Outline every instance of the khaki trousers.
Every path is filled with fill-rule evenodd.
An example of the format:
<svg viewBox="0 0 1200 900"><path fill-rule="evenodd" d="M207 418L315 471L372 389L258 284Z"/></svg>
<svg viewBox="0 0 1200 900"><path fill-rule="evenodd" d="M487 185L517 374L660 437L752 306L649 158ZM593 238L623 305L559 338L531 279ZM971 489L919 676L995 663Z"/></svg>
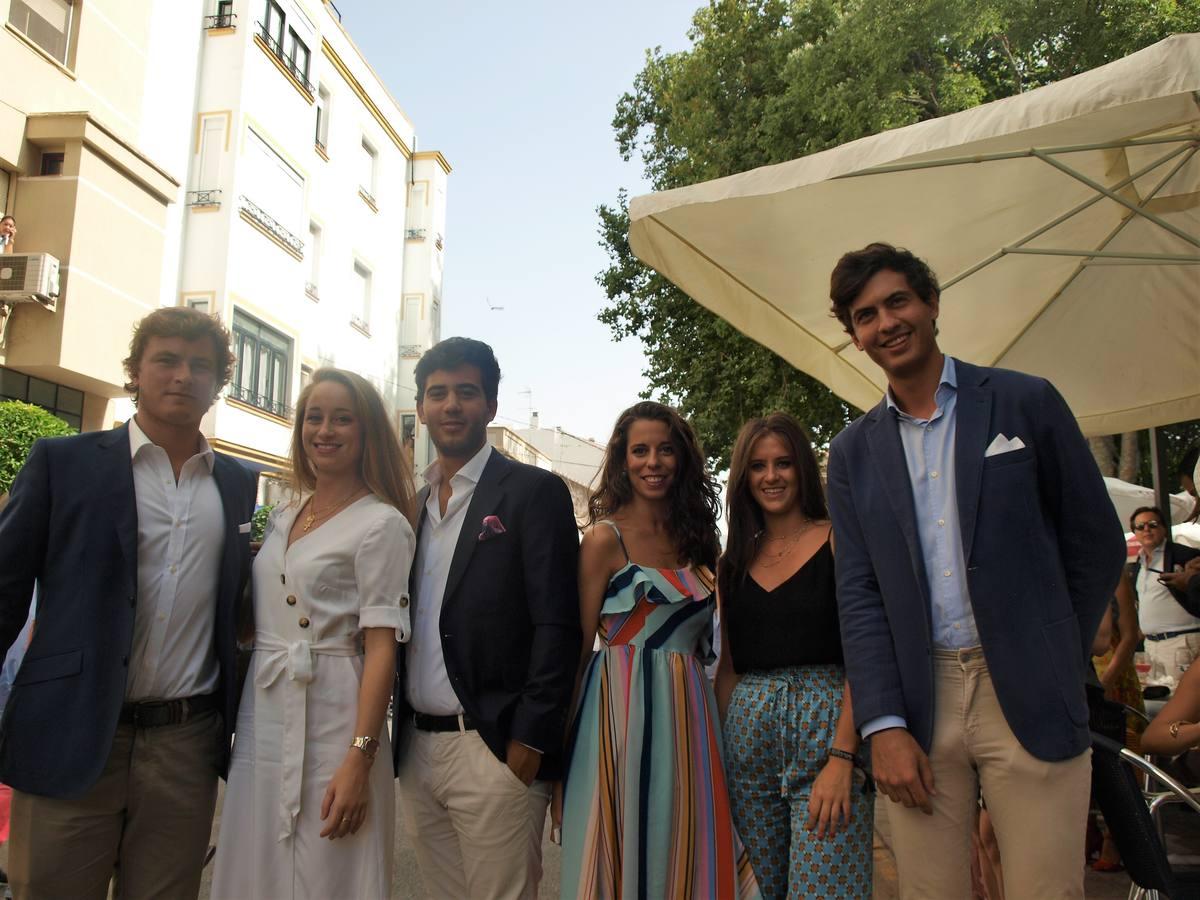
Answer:
<svg viewBox="0 0 1200 900"><path fill-rule="evenodd" d="M488 748L476 731L431 733L410 728L399 774L400 802L407 834L414 847L428 896L440 900L535 900L542 873L541 846L551 784L537 780L529 788Z"/></svg>
<svg viewBox="0 0 1200 900"><path fill-rule="evenodd" d="M1182 675L1195 659L1200 658L1200 632L1192 632L1163 640L1151 640L1147 638L1144 643L1144 648L1151 665L1150 678L1156 681L1165 677L1172 678L1177 684Z"/></svg>
<svg viewBox="0 0 1200 900"><path fill-rule="evenodd" d="M212 711L180 725L141 729L121 723L118 727L107 763L98 781L81 797L64 799L13 791L9 874L15 900L107 900L110 881L115 875L114 900L184 900L198 897L202 867L209 842L217 793L217 765L223 732L221 714Z"/></svg>
<svg viewBox="0 0 1200 900"><path fill-rule="evenodd" d="M1017 900L1083 900L1085 830L1091 777L1090 749L1072 759L1051 763L1034 758L1017 742L1001 710L980 648L957 651L934 651L936 711L930 759L937 796L932 798L933 816L888 801L887 807L903 900L960 900L971 897L970 862L978 795L982 792L998 842L1006 895Z"/></svg>

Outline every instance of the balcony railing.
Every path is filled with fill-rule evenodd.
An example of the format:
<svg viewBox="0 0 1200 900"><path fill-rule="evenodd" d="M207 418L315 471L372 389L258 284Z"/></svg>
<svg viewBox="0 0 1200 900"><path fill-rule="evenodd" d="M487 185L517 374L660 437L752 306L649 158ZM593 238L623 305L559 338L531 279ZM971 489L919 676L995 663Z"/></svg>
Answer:
<svg viewBox="0 0 1200 900"><path fill-rule="evenodd" d="M316 137L314 140L315 146L321 153L328 156L326 143L319 137Z"/></svg>
<svg viewBox="0 0 1200 900"><path fill-rule="evenodd" d="M264 210L244 195L240 195L239 199L241 209L273 235L296 252L302 256L304 248L304 241L300 239Z"/></svg>
<svg viewBox="0 0 1200 900"><path fill-rule="evenodd" d="M406 230L406 239L413 240L426 240L426 229L422 228L410 228Z"/></svg>
<svg viewBox="0 0 1200 900"><path fill-rule="evenodd" d="M368 336L370 335L369 325L365 319L357 315L352 314L350 318L350 325Z"/></svg>
<svg viewBox="0 0 1200 900"><path fill-rule="evenodd" d="M402 358L419 358L423 353L424 349L423 345L417 344L410 344L408 345L400 345L399 354Z"/></svg>
<svg viewBox="0 0 1200 900"><path fill-rule="evenodd" d="M299 67L295 60L284 54L283 49L278 40L268 32L266 25L262 21L256 22L257 35L279 61L297 80L310 95L315 94L315 88L308 79L307 72Z"/></svg>
<svg viewBox="0 0 1200 900"><path fill-rule="evenodd" d="M228 387L228 396L234 399L277 416L291 420L294 416L294 409L283 402L254 392L231 382Z"/></svg>
<svg viewBox="0 0 1200 900"><path fill-rule="evenodd" d="M236 27L237 14L230 12L204 16L204 26L206 30L230 28Z"/></svg>
<svg viewBox="0 0 1200 900"><path fill-rule="evenodd" d="M359 195L373 210L377 210L377 203L375 197L367 188L360 185L358 191Z"/></svg>
<svg viewBox="0 0 1200 900"><path fill-rule="evenodd" d="M440 234L436 234L434 243L437 250L442 251L444 244L443 236Z"/></svg>
<svg viewBox="0 0 1200 900"><path fill-rule="evenodd" d="M212 189L210 190L203 190L191 191L187 193L186 205L190 207L215 207L220 206L221 189Z"/></svg>
<svg viewBox="0 0 1200 900"><path fill-rule="evenodd" d="M305 293L307 297L314 301L320 301L317 285L311 282L305 282Z"/></svg>

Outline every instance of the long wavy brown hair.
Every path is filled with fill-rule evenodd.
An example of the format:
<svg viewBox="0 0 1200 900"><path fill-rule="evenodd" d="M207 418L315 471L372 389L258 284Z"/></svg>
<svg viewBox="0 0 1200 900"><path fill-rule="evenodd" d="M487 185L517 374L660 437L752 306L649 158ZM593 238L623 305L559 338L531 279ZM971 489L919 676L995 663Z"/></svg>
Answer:
<svg viewBox="0 0 1200 900"><path fill-rule="evenodd" d="M743 425L734 445L727 488L727 511L729 522L725 551L720 560L717 577L722 603L728 603L742 583L756 555L760 536L766 525L761 509L751 493L749 481L750 465L756 442L764 436L773 435L779 438L788 449L799 478L797 501L803 514L811 520L823 520L829 518L817 461L812 445L803 428L796 419L786 413L776 412L763 417L752 419Z"/></svg>
<svg viewBox="0 0 1200 900"><path fill-rule="evenodd" d="M695 565L714 567L720 551L717 522L720 511L720 490L706 467L704 453L690 424L673 408L653 401L641 401L620 414L607 447L598 486L589 497L587 526L611 517L634 498L626 466L629 430L637 420L652 420L666 424L676 453L677 467L668 498L669 508L668 525L669 533L680 559Z"/></svg>
<svg viewBox="0 0 1200 900"><path fill-rule="evenodd" d="M360 476L368 489L382 500L396 507L415 528L416 494L411 470L378 392L367 380L353 372L329 367L316 370L298 398L290 452L291 482L298 494L315 489L316 475L304 451L302 434L306 408L313 391L318 384L329 381L337 382L346 388L352 397L355 415L362 429L362 455L360 461Z"/></svg>

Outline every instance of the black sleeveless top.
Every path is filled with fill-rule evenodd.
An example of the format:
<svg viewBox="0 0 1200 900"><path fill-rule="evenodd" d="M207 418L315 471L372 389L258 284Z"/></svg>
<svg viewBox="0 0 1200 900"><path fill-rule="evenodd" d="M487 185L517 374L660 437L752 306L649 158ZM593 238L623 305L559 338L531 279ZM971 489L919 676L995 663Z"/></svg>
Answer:
<svg viewBox="0 0 1200 900"><path fill-rule="evenodd" d="M773 591L767 592L747 573L733 591L734 596L723 599L722 608L734 670L739 673L815 664L843 664L843 656L835 589L834 558L828 539L805 564Z"/></svg>

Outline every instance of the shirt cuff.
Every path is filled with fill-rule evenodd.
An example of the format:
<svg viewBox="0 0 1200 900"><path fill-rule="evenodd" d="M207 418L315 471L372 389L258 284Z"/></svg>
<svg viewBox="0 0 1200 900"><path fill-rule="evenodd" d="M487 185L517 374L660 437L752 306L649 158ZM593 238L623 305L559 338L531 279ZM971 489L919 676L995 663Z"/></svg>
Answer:
<svg viewBox="0 0 1200 900"><path fill-rule="evenodd" d="M902 717L893 715L884 715L868 721L864 724L860 730L861 738L864 740L874 733L884 730L894 728L907 728L906 720Z"/></svg>

